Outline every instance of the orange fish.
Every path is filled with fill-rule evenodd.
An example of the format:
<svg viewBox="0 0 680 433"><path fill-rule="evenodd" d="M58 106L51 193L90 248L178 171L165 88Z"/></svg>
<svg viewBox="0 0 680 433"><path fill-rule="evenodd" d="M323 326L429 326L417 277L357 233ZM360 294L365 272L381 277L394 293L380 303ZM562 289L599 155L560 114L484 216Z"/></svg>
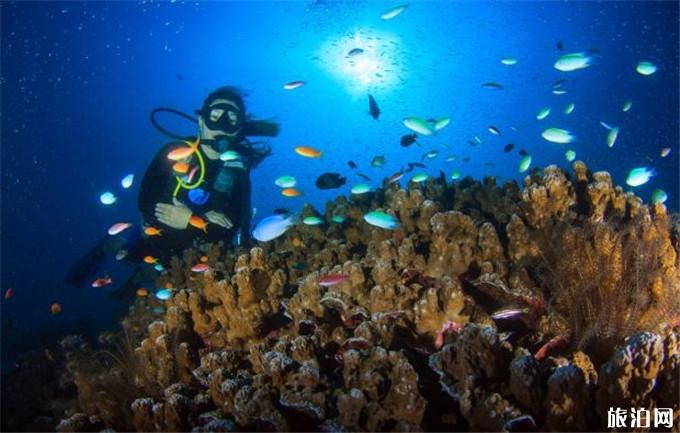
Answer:
<svg viewBox="0 0 680 433"><path fill-rule="evenodd" d="M305 146L299 146L294 149L296 153L302 156L310 158L318 158L322 155L322 151L317 150L311 147Z"/></svg>
<svg viewBox="0 0 680 433"><path fill-rule="evenodd" d="M189 169L189 165L185 162L179 161L180 162L176 162L173 166L173 170L178 173L183 174L187 173Z"/></svg>
<svg viewBox="0 0 680 433"><path fill-rule="evenodd" d="M150 226L149 226L144 229L144 233L148 236L160 236L162 233L162 229L160 229Z"/></svg>
<svg viewBox="0 0 680 433"><path fill-rule="evenodd" d="M189 220L189 224L194 227L202 230L207 233L207 227L208 223L199 216L195 215L192 215Z"/></svg>
<svg viewBox="0 0 680 433"><path fill-rule="evenodd" d="M53 303L50 308L51 313L54 315L58 314L62 312L62 308L60 304L58 303Z"/></svg>
<svg viewBox="0 0 680 433"><path fill-rule="evenodd" d="M5 293L4 296L5 299L7 300L13 297L14 293L14 289L12 288L8 288Z"/></svg>
<svg viewBox="0 0 680 433"><path fill-rule="evenodd" d="M91 286L96 288L105 286L112 283L112 279L108 277L103 277L105 278L98 278L92 282Z"/></svg>
<svg viewBox="0 0 680 433"><path fill-rule="evenodd" d="M202 263L206 263L208 261L208 257L204 255L200 258L200 260Z"/></svg>
<svg viewBox="0 0 680 433"><path fill-rule="evenodd" d="M197 172L198 168L199 167L194 167L186 177L186 181L187 183L191 183L196 172Z"/></svg>
<svg viewBox="0 0 680 433"><path fill-rule="evenodd" d="M169 282L167 283L165 283L164 288L169 289L171 289L173 287L171 283Z"/></svg>
<svg viewBox="0 0 680 433"><path fill-rule="evenodd" d="M209 268L209 266L203 263L199 264L195 264L191 269L194 273L195 272L199 273L207 271Z"/></svg>
<svg viewBox="0 0 680 433"><path fill-rule="evenodd" d="M136 291L136 295L139 297L144 297L148 296L149 293L147 289L143 288L138 288Z"/></svg>
<svg viewBox="0 0 680 433"><path fill-rule="evenodd" d="M303 194L300 191L295 188L284 188L286 189L281 190L281 194L286 197L297 197Z"/></svg>
<svg viewBox="0 0 680 433"><path fill-rule="evenodd" d="M150 264L154 264L158 263L158 259L152 256L145 256L143 260L144 260L145 263Z"/></svg>
<svg viewBox="0 0 680 433"><path fill-rule="evenodd" d="M197 139L193 142L184 141L188 145L185 147L180 147L175 149L168 153L167 158L174 161L178 161L187 158L193 154L197 150L200 139L198 136Z"/></svg>

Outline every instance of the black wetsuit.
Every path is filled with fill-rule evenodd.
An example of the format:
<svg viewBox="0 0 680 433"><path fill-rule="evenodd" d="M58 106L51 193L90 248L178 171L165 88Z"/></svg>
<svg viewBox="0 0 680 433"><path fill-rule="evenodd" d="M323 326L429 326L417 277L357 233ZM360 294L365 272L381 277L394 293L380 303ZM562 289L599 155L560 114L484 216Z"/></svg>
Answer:
<svg viewBox="0 0 680 433"><path fill-rule="evenodd" d="M234 236L240 229L241 243L248 243L251 219L251 186L249 177L250 163L246 155L241 155L241 160L235 163L212 160L202 153L205 164L205 177L199 187L209 194L207 202L202 205L194 204L189 197L189 190L180 188L175 198L191 209L193 215L197 215L207 222L207 233L189 224L186 229L175 229L159 222L155 215L156 203L172 204L174 192L178 183L173 170L174 161L167 158L168 153L177 148L187 145L181 142L174 142L166 145L158 152L146 171L141 183L138 204L145 224L162 230L162 235L143 237L129 251L128 260L138 262L148 255L155 257L165 263L174 255L181 256L184 250L195 247L198 242L214 242L223 241L227 246L231 243ZM222 213L231 220L233 227L228 229L210 222L204 214L210 211ZM191 168L199 167L190 183L196 182L200 175L200 167L197 156L194 154L188 164ZM200 145L197 152L202 152Z"/></svg>

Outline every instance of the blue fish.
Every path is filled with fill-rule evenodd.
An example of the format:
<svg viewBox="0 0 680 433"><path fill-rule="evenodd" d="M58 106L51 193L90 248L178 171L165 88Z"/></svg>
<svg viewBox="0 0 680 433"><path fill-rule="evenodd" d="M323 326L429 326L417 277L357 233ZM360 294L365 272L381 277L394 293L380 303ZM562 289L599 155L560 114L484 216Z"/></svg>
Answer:
<svg viewBox="0 0 680 433"><path fill-rule="evenodd" d="M188 196L190 201L195 204L200 206L205 204L208 200L210 196L210 193L200 188L196 188L189 191Z"/></svg>
<svg viewBox="0 0 680 433"><path fill-rule="evenodd" d="M283 234L296 222L297 218L295 215L277 214L265 218L259 222L253 231L252 234L255 239L262 242L266 242L275 239Z"/></svg>

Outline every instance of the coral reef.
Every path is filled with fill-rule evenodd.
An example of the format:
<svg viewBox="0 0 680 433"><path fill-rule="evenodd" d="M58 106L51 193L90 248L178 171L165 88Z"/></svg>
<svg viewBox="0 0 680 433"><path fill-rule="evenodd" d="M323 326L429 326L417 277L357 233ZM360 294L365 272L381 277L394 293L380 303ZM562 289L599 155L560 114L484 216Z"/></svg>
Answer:
<svg viewBox="0 0 680 433"><path fill-rule="evenodd" d="M102 338L102 350L80 345L63 347L67 381L78 396L64 411L56 430L219 431L256 430L279 431L462 431L589 431L606 429L607 412L611 407L673 408L676 429L680 415L678 392L680 368L680 270L678 253L680 226L661 204L646 206L634 195L614 186L607 172L590 173L583 162L575 162L573 176L553 166L530 172L521 188L512 181L499 187L492 177L479 182L467 178L452 184L440 178L402 188L395 182L364 196L339 197L320 213L305 205L302 215L344 216L344 222L320 226L296 225L280 238L249 249L225 250L219 245L207 245L174 258L157 286L175 288L170 300L138 299L123 323L125 344L115 344L116 338ZM397 217L402 227L386 231L363 222L363 214L376 208ZM190 270L202 254L210 269L200 275Z"/></svg>

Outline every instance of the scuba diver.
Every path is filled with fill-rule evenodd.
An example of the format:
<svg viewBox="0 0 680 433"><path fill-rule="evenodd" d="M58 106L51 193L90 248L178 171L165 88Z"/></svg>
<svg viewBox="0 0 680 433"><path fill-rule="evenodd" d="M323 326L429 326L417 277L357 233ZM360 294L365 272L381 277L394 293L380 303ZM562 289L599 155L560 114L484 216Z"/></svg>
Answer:
<svg viewBox="0 0 680 433"><path fill-rule="evenodd" d="M116 252L117 258L124 258L130 263L153 262L168 263L173 254L181 256L184 250L196 247L202 243L216 243L222 240L225 244L248 245L251 241L250 234L252 213L250 171L271 154L271 148L248 140L248 136L276 137L280 126L272 121L254 120L247 116L244 102L238 91L231 87L221 87L209 94L204 101L196 119L172 109L158 108L151 113L151 122L161 132L180 141L174 141L161 148L150 164L141 182L138 204L145 225L132 231L128 238L123 240L118 236L108 237L82 258L69 272L65 280L70 285L83 286L95 275L108 253ZM156 121L155 114L161 111L172 112L197 123L199 131L198 137L182 137L166 131ZM131 290L125 286L138 284L141 275L136 271L129 281L114 293L116 297Z"/></svg>

